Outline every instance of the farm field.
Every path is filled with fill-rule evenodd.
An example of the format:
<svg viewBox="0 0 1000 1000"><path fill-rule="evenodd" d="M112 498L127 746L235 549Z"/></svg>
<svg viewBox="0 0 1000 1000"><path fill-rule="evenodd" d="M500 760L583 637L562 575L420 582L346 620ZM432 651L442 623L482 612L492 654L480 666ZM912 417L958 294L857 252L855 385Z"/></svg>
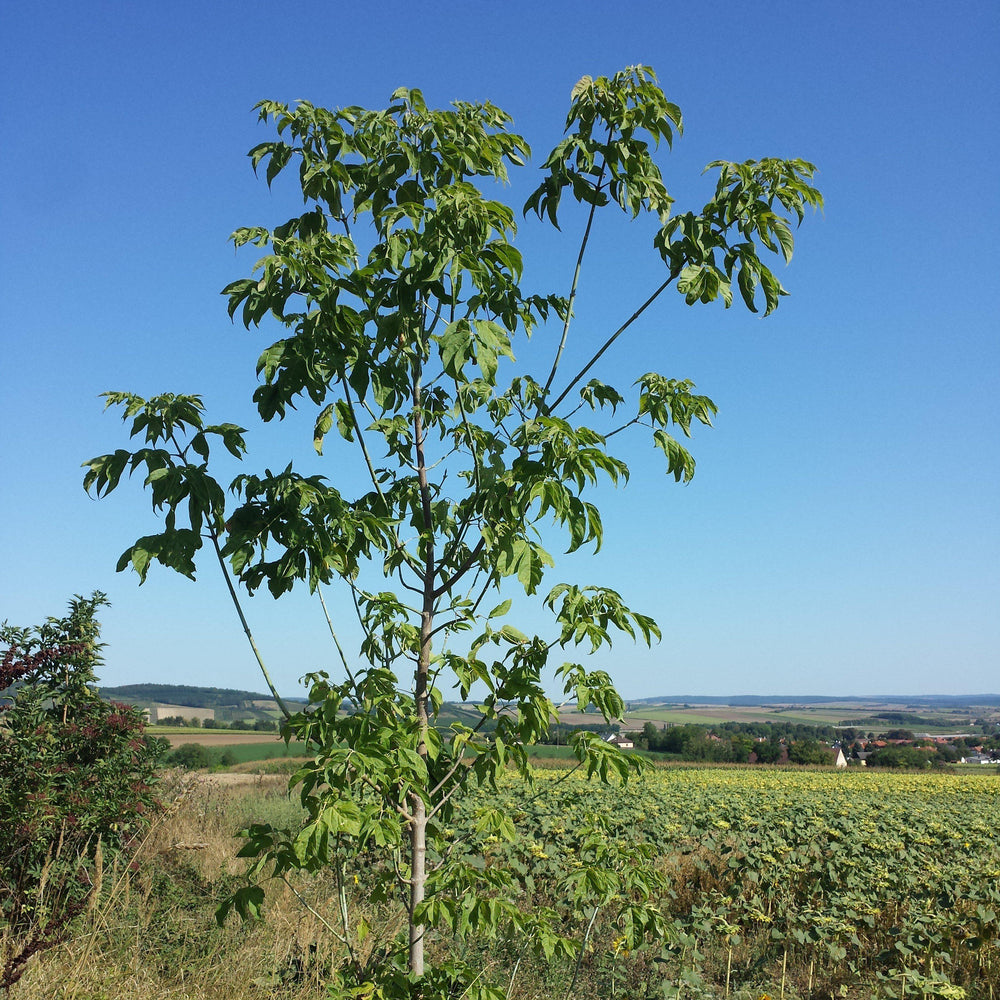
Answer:
<svg viewBox="0 0 1000 1000"><path fill-rule="evenodd" d="M857 728L880 730L902 727L932 734L966 735L979 731L969 723L976 717L997 718L996 706L973 708L931 707L892 701L846 701L816 704L779 703L764 705L730 705L715 703L640 703L632 706L622 720L626 728L639 730L648 721L658 726L690 724L708 726L729 722L748 723L763 722L820 726L837 726L851 720L871 719ZM167 736L175 746L174 736L184 736L186 742L198 742L207 746L243 742L246 736L261 738L261 734L250 733L244 730L214 730L210 728L156 725L150 728L150 734ZM474 724L480 718L475 711L462 704L445 702L437 721L444 727L455 721ZM571 726L594 726L601 722L601 717L593 712L580 712L571 706L559 713L559 722ZM882 712L903 713L940 720L944 725L904 723L876 717ZM269 706L272 702L256 701L254 707ZM273 711L274 721L280 721L280 713Z"/></svg>
<svg viewBox="0 0 1000 1000"><path fill-rule="evenodd" d="M245 731L218 731L179 727L166 732L161 732L156 728L150 728L147 732L151 735L166 738L172 747L193 743L208 747L214 747L244 745L265 745L279 747L285 744L277 734L271 735Z"/></svg>
<svg viewBox="0 0 1000 1000"><path fill-rule="evenodd" d="M727 722L752 723L756 722L797 723L816 726L844 724L849 721L877 716L881 712L906 712L919 716L940 718L944 725L906 724L905 728L931 733L965 734L976 731L970 724L970 718L978 714L993 716L996 709L988 707L976 711L932 708L885 702L825 704L815 706L790 704L758 705L688 704L636 705L626 715L624 721L629 728L640 728L647 720L655 723L712 725ZM867 722L860 728L871 729L900 727L900 723L888 720ZM561 721L578 723L588 718L587 714L573 713L571 718L563 713Z"/></svg>
<svg viewBox="0 0 1000 1000"><path fill-rule="evenodd" d="M218 757L220 764L224 751L227 756L238 764L253 763L276 760L292 760L299 758L308 753L308 748L303 744L293 742L287 746L282 742L269 742L265 743L253 742L236 744L208 746L208 748L213 755Z"/></svg>
<svg viewBox="0 0 1000 1000"><path fill-rule="evenodd" d="M308 747L297 742L293 742L287 746L283 741L260 742L259 738L255 741L245 741L222 743L179 739L172 743L172 747L186 746L192 743L205 748L207 764L198 764L193 766L227 766L258 763L266 761L301 759L308 751ZM191 766L187 761L184 766Z"/></svg>
<svg viewBox="0 0 1000 1000"><path fill-rule="evenodd" d="M914 775L853 772L659 768L639 786L608 791L572 778L560 786L553 771L538 777L554 786L524 808L545 855L570 857L580 829L602 815L604 835L622 843L640 836L664 862L675 882L664 905L671 917L671 942L658 959L671 988L693 987L688 996L725 995L718 986L754 983L770 994L814 997L993 996L1000 982L997 945L1000 928L1000 851L993 834L1000 797L1000 779L995 775ZM511 784L502 794L501 807L517 817L520 789Z"/></svg>
<svg viewBox="0 0 1000 1000"><path fill-rule="evenodd" d="M641 718L682 724L687 723L711 724L729 721L740 722L799 722L812 725L835 725L845 718L845 710L824 708L813 710L801 707L789 708L781 706L724 706L696 705L689 708L678 707L654 707L638 709L627 716L628 720Z"/></svg>
<svg viewBox="0 0 1000 1000"><path fill-rule="evenodd" d="M871 716L873 712L899 709L889 709L885 706L862 706L854 705L838 707L823 706L814 708L807 706L698 704L692 703L687 705L669 704L635 705L620 720L630 729L639 729L648 721L658 725L667 724L679 725L690 724L711 726L727 722L751 722L798 723L816 726L839 725L848 719ZM592 725L601 718L593 712L581 712L571 709L564 709L559 714L559 722L568 725ZM955 714L948 727L948 732L963 733L970 731L968 712ZM881 723L884 729L896 725L888 720ZM950 713L936 711L932 714L948 717ZM930 729L934 727L923 726L917 728Z"/></svg>
<svg viewBox="0 0 1000 1000"><path fill-rule="evenodd" d="M578 974L570 960L547 965L532 959L520 939L459 943L444 933L432 945L479 964L486 979L508 983L511 1000L557 997L710 998L810 1000L922 997L981 1000L1000 994L1000 848L994 836L1000 801L1000 778L995 774L913 774L690 767L654 769L636 782L604 788L564 769L539 769L534 791L508 776L494 793L481 793L455 822L454 843L474 865L514 867L530 876L522 904L550 906L584 948ZM240 884L234 831L253 822L294 823L302 813L278 776L224 782L214 775L193 782L143 845L133 870L106 877L102 897L72 941L39 959L12 994L14 1000L185 997L195 1000L253 996L322 997L324 972L337 962L343 948L319 917L333 917L331 877L301 876L294 888L316 911L303 911L288 886L270 885L262 924L216 926L212 915L219 900ZM662 876L662 933L642 948L628 942L625 930L634 897L620 892L597 907L570 904L568 887L596 849L610 865L636 842L647 845L651 863ZM367 921L366 947L377 947L396 925L392 910L369 899L370 861L358 866L351 916ZM475 832L476 810L497 807L516 822L520 838L513 842Z"/></svg>

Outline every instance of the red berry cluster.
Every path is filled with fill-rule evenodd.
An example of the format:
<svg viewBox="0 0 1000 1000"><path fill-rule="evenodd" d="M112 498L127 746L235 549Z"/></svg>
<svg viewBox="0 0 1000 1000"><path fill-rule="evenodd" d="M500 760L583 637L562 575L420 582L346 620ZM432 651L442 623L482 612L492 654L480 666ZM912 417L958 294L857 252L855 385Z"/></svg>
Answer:
<svg viewBox="0 0 1000 1000"><path fill-rule="evenodd" d="M79 655L87 650L87 645L83 643L67 643L44 647L34 654L28 655L22 654L16 646L12 645L6 651L0 664L0 691L5 690L18 680L23 680L44 669L49 668Z"/></svg>

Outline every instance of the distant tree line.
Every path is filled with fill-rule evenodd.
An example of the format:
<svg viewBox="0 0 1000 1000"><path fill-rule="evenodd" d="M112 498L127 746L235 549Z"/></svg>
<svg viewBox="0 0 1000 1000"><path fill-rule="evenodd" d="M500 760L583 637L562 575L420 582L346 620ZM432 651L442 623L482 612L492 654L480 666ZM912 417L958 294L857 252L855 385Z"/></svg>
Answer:
<svg viewBox="0 0 1000 1000"><path fill-rule="evenodd" d="M868 766L896 768L923 769L945 767L958 762L964 757L979 750L1000 760L1000 738L986 739L979 737L958 737L946 743L940 743L927 739L919 739L871 749L871 744L864 748L858 742L844 749L849 757L857 751L866 754ZM885 734L890 739L895 738Z"/></svg>
<svg viewBox="0 0 1000 1000"><path fill-rule="evenodd" d="M911 730L891 729L877 735L888 741L898 741L888 746L872 747L876 733L850 728L769 722L740 723L729 722L711 726L691 724L658 727L652 722L647 722L637 741L638 746L672 760L726 763L776 763L784 759L795 764L831 764L831 743L839 742L849 762L862 754L870 767L923 769L948 766L980 747L1000 760L1000 733L987 737L958 737L946 743L938 743L929 739L916 739Z"/></svg>
<svg viewBox="0 0 1000 1000"><path fill-rule="evenodd" d="M815 725L782 721L738 722L732 721L717 724L710 727L713 732L736 734L765 739L775 737L789 741L808 740L818 740L830 742L845 739L853 739L859 734L852 730L847 730L829 725Z"/></svg>
<svg viewBox="0 0 1000 1000"><path fill-rule="evenodd" d="M224 750L221 755L217 755L207 748L198 744L185 744L169 752L163 762L168 766L190 769L206 768L219 766L228 767L238 762L237 758L231 750Z"/></svg>
<svg viewBox="0 0 1000 1000"><path fill-rule="evenodd" d="M156 725L171 726L177 726L221 730L230 730L264 732L276 732L278 728L278 722L272 718L239 719L228 722L223 720L213 719L186 718L181 716L168 716L158 721Z"/></svg>
<svg viewBox="0 0 1000 1000"><path fill-rule="evenodd" d="M915 727L931 727L944 728L953 727L957 724L955 718L924 716L912 713L885 711L861 718L844 720L842 726L850 726L868 729L874 727L883 726L887 723Z"/></svg>

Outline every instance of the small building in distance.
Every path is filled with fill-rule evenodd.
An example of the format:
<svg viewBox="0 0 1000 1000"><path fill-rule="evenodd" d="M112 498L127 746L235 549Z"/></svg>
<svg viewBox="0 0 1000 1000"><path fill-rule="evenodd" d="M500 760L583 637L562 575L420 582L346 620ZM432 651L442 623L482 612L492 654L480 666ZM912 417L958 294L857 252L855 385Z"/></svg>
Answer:
<svg viewBox="0 0 1000 1000"><path fill-rule="evenodd" d="M215 709L206 707L193 707L155 703L145 710L147 713L150 724L155 724L167 718L181 718L187 721L196 718L202 721L215 719Z"/></svg>
<svg viewBox="0 0 1000 1000"><path fill-rule="evenodd" d="M635 749L634 737L630 734L617 733L607 738L607 742L616 746L620 749Z"/></svg>

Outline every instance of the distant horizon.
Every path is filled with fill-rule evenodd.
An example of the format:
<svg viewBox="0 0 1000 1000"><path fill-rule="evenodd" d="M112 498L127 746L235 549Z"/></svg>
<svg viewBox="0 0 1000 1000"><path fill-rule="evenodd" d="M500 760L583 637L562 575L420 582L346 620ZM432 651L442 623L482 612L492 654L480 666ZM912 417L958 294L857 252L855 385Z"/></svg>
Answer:
<svg viewBox="0 0 1000 1000"><path fill-rule="evenodd" d="M885 694L820 695L812 694L747 694L737 695L671 694L641 697L622 696L627 704L721 704L725 705L824 702L925 703L946 702L954 704L987 705L1000 702L1000 693L984 693L923 695L895 693ZM234 691L264 700L273 700L273 695L266 692L216 685L181 684L156 681L136 681L128 683L111 685L98 683L97 687L103 690L117 690L135 687L183 687L207 691ZM281 691L281 697L288 700L307 700L304 693L291 694ZM451 704L465 704L471 700L444 699Z"/></svg>
<svg viewBox="0 0 1000 1000"><path fill-rule="evenodd" d="M716 696L710 695L665 695L628 699L634 701L680 701L689 702L694 699L706 699L712 701L719 701L726 698L735 700L764 699L781 701L794 700L814 701L818 700L829 701L908 701L949 700L985 698L994 699L1000 698L1000 694L982 692L969 694L947 694L943 693L925 694L906 694L902 693L878 694L841 694L837 695L815 694L751 694Z"/></svg>

